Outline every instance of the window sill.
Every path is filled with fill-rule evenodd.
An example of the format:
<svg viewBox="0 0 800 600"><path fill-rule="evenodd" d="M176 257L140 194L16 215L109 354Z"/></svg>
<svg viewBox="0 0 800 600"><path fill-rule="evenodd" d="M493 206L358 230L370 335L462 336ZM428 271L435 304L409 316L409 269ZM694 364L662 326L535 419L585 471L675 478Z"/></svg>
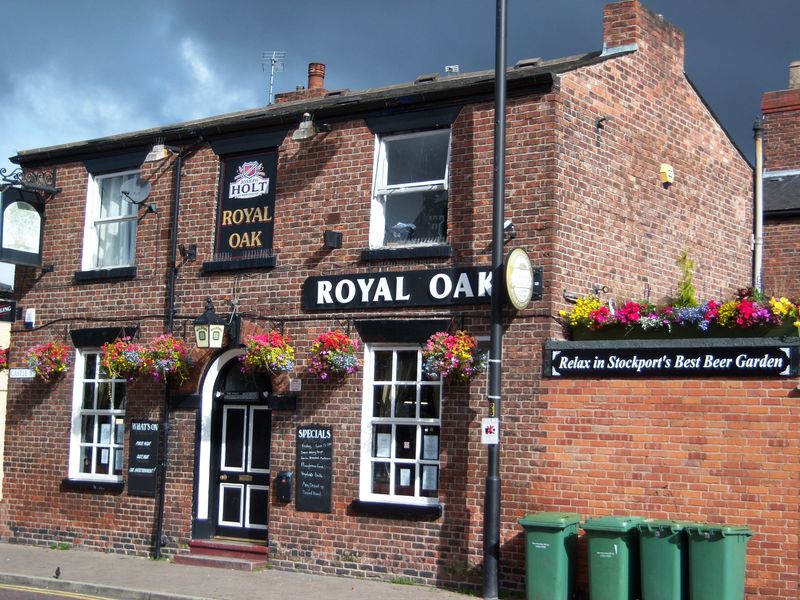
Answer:
<svg viewBox="0 0 800 600"><path fill-rule="evenodd" d="M274 255L273 257L247 259L231 261L211 261L202 263L202 270L204 273L213 272L240 270L258 268L274 268L277 263L277 259Z"/></svg>
<svg viewBox="0 0 800 600"><path fill-rule="evenodd" d="M128 267L122 267L81 271L75 271L74 278L76 283L81 283L115 279L131 279L136 277L136 266L130 266Z"/></svg>
<svg viewBox="0 0 800 600"><path fill-rule="evenodd" d="M429 258L449 258L453 256L453 248L449 245L437 245L435 246L407 246L395 248L386 247L388 248L364 249L361 253L361 261L393 260L402 259Z"/></svg>
<svg viewBox="0 0 800 600"><path fill-rule="evenodd" d="M423 520L436 520L440 518L442 514L442 505L413 505L371 501L353 500L349 506L349 513L357 515L372 516L386 518L393 518Z"/></svg>
<svg viewBox="0 0 800 600"><path fill-rule="evenodd" d="M75 491L100 492L108 492L119 493L124 490L124 481L109 481L89 480L65 478L61 484L63 489Z"/></svg>

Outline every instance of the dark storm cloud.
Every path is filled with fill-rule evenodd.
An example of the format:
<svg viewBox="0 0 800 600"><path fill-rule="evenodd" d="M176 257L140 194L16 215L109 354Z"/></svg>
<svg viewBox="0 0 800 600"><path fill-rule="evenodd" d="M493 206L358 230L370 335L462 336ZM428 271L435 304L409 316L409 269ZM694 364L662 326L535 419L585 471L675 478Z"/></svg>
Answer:
<svg viewBox="0 0 800 600"><path fill-rule="evenodd" d="M462 72L494 67L495 2L488 0L327 1L294 1L141 0L137 2L97 2L86 0L9 0L4 5L5 18L18 26L4 28L5 59L0 66L3 138L0 149L5 157L20 149L73 141L252 107L266 100L267 76L262 69L262 53L270 49L287 51L285 72L276 75L275 91L285 91L306 83L306 65L313 60L327 63L327 87L359 89L408 81L423 73L443 72L445 65L459 64ZM686 33L686 72L747 155L751 155L751 129L763 91L786 88L788 62L800 58L795 28L800 12L799 0L671 0L644 2ZM602 0L509 0L508 63L530 57L556 58L602 48Z"/></svg>

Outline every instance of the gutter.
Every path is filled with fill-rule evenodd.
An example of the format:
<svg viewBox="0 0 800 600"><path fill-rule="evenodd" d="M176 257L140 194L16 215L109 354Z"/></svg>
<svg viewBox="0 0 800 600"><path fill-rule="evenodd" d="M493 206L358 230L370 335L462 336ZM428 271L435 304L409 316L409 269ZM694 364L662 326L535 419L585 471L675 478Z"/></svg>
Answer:
<svg viewBox="0 0 800 600"><path fill-rule="evenodd" d="M753 288L762 291L763 237L763 129L760 117L755 122L753 126L755 146L754 197L754 232L753 255Z"/></svg>

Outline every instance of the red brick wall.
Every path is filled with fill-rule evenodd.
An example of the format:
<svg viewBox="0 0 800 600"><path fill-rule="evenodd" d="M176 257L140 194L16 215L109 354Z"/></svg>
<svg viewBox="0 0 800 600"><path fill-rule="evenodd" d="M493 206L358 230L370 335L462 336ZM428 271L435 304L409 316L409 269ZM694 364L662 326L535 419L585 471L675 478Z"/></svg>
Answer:
<svg viewBox="0 0 800 600"><path fill-rule="evenodd" d="M800 411L795 380L766 381L713 379L669 380L544 380L537 415L539 434L529 434L540 446L527 483L521 494L530 509L578 512L583 516L628 515L733 524L746 524L755 532L748 545L746 590L748 598L796 599L800 576L798 572L798 537L794 529L800 508L797 456L800 452ZM521 553L523 542L520 535L513 542Z"/></svg>
<svg viewBox="0 0 800 600"><path fill-rule="evenodd" d="M170 211L173 191L172 160L144 164L143 175L154 185L148 202L156 204L156 214L140 213L136 253L137 275L135 279L74 284L73 273L81 270L84 221L88 176L81 162L59 166L56 179L62 190L46 207L43 265L54 265L51 273L25 267L17 267L16 291L20 307L36 309L36 330L25 330L18 321L12 331L11 367L25 367L25 350L37 344L55 340L66 342L74 359L69 330L105 326L140 325L142 340L148 341L164 332L166 309L165 293L168 270ZM156 507L155 499L129 497L127 493L71 491L61 485L68 475L73 373L71 367L61 379L50 385L14 379L9 386L4 485L8 525L17 541L33 543L61 542L128 553L145 554L152 546ZM179 493L182 500L171 505L166 523L181 523L171 530L176 537L188 540L192 504L193 452L185 452L194 444L194 414L186 425L178 413L171 417L176 430L169 445L179 447L181 456L171 465L168 495ZM129 386L126 416L126 441L131 418L161 420L165 387L144 380ZM127 444L123 450L127 461Z"/></svg>
<svg viewBox="0 0 800 600"><path fill-rule="evenodd" d="M800 89L785 90L765 93L762 97L764 164L765 171L800 170ZM800 220L796 217L767 218L764 223L763 279L765 291L795 297L800 295L800 281L797 276L800 260Z"/></svg>
<svg viewBox="0 0 800 600"><path fill-rule="evenodd" d="M607 285L616 299L641 299L649 288L652 301L659 302L675 295L680 274L676 261L684 248L696 263L695 286L701 298L725 296L750 283L752 203L752 171L685 79L681 52L675 50L683 34L641 6L636 11L639 31L640 52L562 75L558 106L558 157L555 193L556 228L552 231L554 255L559 266L550 289L557 295L565 288L586 295L594 283ZM658 178L661 162L674 166L675 179L672 187L664 188ZM609 10L617 11L634 2L608 4L605 39L609 40Z"/></svg>
<svg viewBox="0 0 800 600"><path fill-rule="evenodd" d="M784 90L764 93L762 99L764 158L765 171L800 170L800 146L797 141L800 137L800 89Z"/></svg>
<svg viewBox="0 0 800 600"><path fill-rule="evenodd" d="M800 269L800 217L784 217L779 219L773 218L764 220L763 286L766 293L773 295L782 295L792 298L800 297L800 278L798 278L798 269Z"/></svg>

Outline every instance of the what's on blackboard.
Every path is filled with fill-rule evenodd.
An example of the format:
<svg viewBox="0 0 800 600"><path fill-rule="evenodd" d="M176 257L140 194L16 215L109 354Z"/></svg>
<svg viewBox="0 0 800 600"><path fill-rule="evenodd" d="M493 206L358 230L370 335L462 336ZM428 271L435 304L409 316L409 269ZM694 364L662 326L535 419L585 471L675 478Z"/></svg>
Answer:
<svg viewBox="0 0 800 600"><path fill-rule="evenodd" d="M298 426L296 441L296 510L300 511L321 512L332 513L332 482L333 440L332 427L319 425Z"/></svg>
<svg viewBox="0 0 800 600"><path fill-rule="evenodd" d="M159 462L160 436L160 426L158 422L150 421L133 421L131 425L128 464L128 496L155 497L156 493Z"/></svg>

